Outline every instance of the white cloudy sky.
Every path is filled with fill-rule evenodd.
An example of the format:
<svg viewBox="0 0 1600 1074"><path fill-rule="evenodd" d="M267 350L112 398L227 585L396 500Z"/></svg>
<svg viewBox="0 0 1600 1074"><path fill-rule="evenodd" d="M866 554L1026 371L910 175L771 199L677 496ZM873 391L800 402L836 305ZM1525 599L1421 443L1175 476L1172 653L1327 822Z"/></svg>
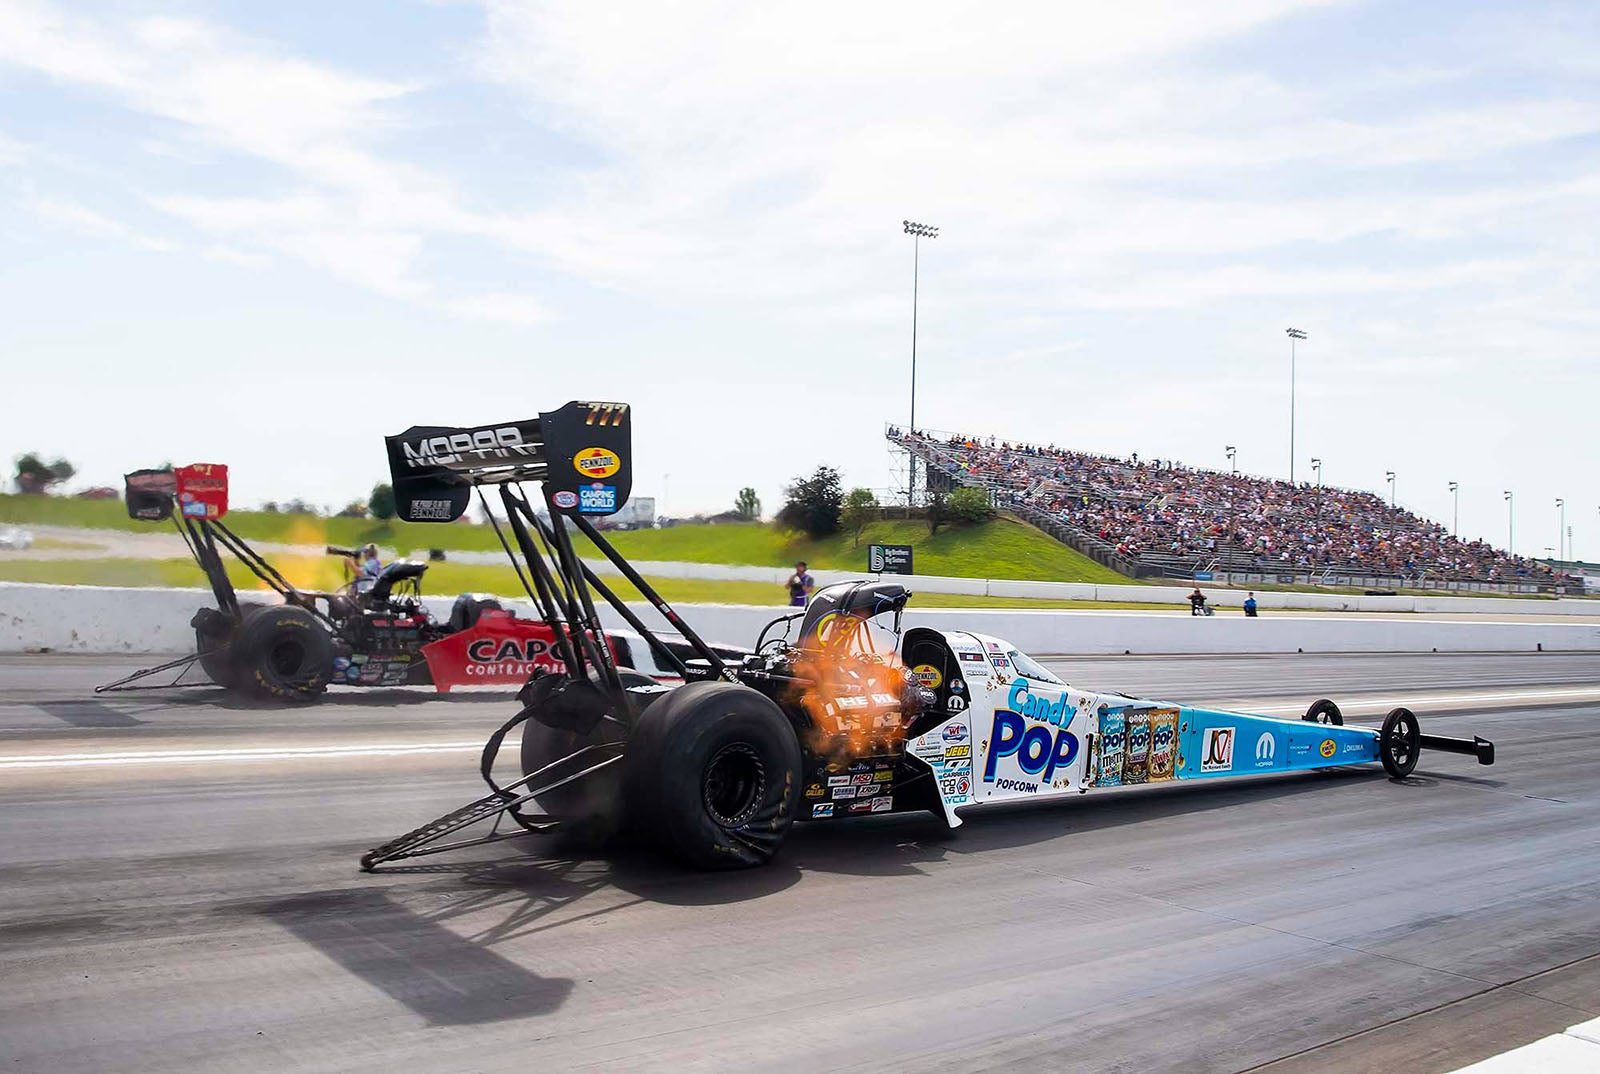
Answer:
<svg viewBox="0 0 1600 1074"><path fill-rule="evenodd" d="M1537 554L1556 541L1555 497L1566 496L1578 553L1600 559L1597 333L1600 323L1600 9L1593 4L1125 0L1117 4L278 3L0 0L0 452L67 454L95 484L162 459L231 462L236 499L347 500L383 474L380 436L415 423L470 424L525 416L577 396L634 402L639 493L668 493L672 513L721 508L747 483L773 508L786 478L827 461L870 488L890 484L881 424L907 412L911 251L904 216L944 229L923 251L918 412L920 423L1219 466L1232 442L1246 471L1287 471L1288 325L1302 327L1298 467L1321 455L1328 482L1377 489L1395 469L1401 502L1448 521L1448 480L1462 482L1462 530L1505 540L1504 488L1517 491L1517 550Z"/></svg>

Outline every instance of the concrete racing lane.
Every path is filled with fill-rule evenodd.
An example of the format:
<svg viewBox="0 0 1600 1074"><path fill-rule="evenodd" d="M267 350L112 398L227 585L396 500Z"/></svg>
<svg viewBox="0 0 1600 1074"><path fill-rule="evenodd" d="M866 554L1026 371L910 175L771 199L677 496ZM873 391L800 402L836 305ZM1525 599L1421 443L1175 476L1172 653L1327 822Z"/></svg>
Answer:
<svg viewBox="0 0 1600 1074"><path fill-rule="evenodd" d="M127 661L77 657L0 659L0 756L58 760L0 769L0 1058L13 1070L123 1070L924 1069L1239 1070L1251 1068L1447 1070L1600 1014L1599 656L1523 656L1103 658L1049 662L1084 685L1294 713L1313 697L1412 698L1426 730L1494 739L1498 764L1429 753L1411 780L1391 782L1376 767L1139 791L1063 804L976 811L957 834L919 815L796 828L774 867L731 875L687 874L631 853L613 861L573 855L555 838L525 840L365 877L354 868L360 851L477 795L476 746L515 706L506 694L346 693L307 709L232 708L217 692L92 696ZM157 754L164 758L71 766L59 760Z"/></svg>

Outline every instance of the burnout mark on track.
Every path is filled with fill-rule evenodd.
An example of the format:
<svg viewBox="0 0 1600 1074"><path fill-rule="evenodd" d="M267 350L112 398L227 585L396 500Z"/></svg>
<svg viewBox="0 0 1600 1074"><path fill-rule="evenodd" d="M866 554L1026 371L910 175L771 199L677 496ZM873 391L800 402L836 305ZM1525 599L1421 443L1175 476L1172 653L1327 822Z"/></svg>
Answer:
<svg viewBox="0 0 1600 1074"><path fill-rule="evenodd" d="M72 726L82 728L114 728L140 726L146 723L102 701L96 700L73 700L69 701L46 701L34 703L39 710Z"/></svg>

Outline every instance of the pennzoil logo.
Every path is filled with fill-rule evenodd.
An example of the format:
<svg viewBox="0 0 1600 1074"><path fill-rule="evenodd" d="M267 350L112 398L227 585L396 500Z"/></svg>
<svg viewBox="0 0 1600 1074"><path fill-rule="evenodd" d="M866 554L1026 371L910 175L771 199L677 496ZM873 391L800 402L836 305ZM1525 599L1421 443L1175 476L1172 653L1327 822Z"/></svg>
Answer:
<svg viewBox="0 0 1600 1074"><path fill-rule="evenodd" d="M480 460L521 457L533 454L537 446L525 443L520 429L516 425L473 430L445 435L422 438L414 442L402 441L402 452L407 465L413 468L441 466L460 462L470 457Z"/></svg>
<svg viewBox="0 0 1600 1074"><path fill-rule="evenodd" d="M1336 751L1336 745L1334 739L1325 739L1320 743L1319 750L1322 757L1327 758L1333 757Z"/></svg>
<svg viewBox="0 0 1600 1074"><path fill-rule="evenodd" d="M595 479L609 477L617 473L621 467L621 460L615 452L602 447L588 447L575 454L573 461L574 469L586 478Z"/></svg>
<svg viewBox="0 0 1600 1074"><path fill-rule="evenodd" d="M912 676L923 686L930 689L936 689L942 684L943 678L939 669L930 664L920 664L913 668L911 672Z"/></svg>

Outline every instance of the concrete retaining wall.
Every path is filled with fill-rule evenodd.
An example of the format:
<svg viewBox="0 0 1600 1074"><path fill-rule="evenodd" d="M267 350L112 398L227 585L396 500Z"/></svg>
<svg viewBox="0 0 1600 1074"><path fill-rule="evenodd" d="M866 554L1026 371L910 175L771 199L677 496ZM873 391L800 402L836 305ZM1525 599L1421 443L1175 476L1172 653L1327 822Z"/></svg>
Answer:
<svg viewBox="0 0 1600 1074"><path fill-rule="evenodd" d="M1262 609L1481 614L1512 616L1524 614L1593 616L1600 619L1600 600L1430 596L1369 597L1364 595L1310 592L1257 592L1257 603ZM919 575L904 579L912 591L977 596L1186 605L1193 586L1076 583ZM640 573L653 577L767 582L777 588L788 578L793 568L691 563L674 561L639 561L632 564ZM1247 591L1201 585L1211 603L1223 607L1240 608ZM868 577L859 571L811 570L818 584ZM501 553L450 553L451 561L504 564ZM600 575L614 576L620 573L606 560L588 560L589 565Z"/></svg>
<svg viewBox="0 0 1600 1074"><path fill-rule="evenodd" d="M1465 620L1323 618L1307 616L1248 619L1239 616L1205 618L1148 613L993 609L935 609L908 611L906 623L994 634L1036 654L1097 653L1220 653L1480 651L1600 650L1600 624ZM193 633L187 623L197 608L213 603L206 590L138 589L0 583L0 652L37 651L176 653L193 649ZM683 609L686 618L708 641L752 645L762 625L783 612L780 608L701 604ZM427 602L436 615L447 615L451 598L430 598ZM646 623L665 624L648 605L633 605ZM608 607L602 614L609 626L625 625ZM519 613L533 614L524 603Z"/></svg>

